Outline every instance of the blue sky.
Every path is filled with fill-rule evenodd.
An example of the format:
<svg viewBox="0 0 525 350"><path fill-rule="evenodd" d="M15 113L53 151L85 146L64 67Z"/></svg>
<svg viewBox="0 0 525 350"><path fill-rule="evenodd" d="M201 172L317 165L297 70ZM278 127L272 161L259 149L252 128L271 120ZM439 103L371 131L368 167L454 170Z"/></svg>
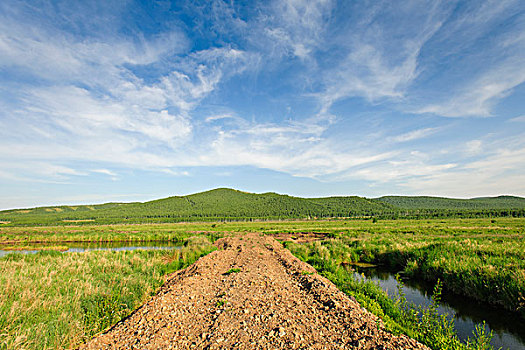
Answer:
<svg viewBox="0 0 525 350"><path fill-rule="evenodd" d="M273 191L301 196L356 195L371 197L389 194L428 195L467 197L507 194L525 196L525 2L518 0L476 1L331 1L327 0L235 1L3 1L0 9L0 209L41 205L145 200L192 193L217 187L230 187L253 192Z"/></svg>

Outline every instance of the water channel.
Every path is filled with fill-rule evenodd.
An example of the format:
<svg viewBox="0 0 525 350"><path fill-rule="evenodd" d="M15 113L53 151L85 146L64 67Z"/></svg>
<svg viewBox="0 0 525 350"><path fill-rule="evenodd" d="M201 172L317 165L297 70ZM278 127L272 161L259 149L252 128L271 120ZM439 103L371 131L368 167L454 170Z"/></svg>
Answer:
<svg viewBox="0 0 525 350"><path fill-rule="evenodd" d="M487 329L493 331L493 338L491 343L495 349L525 350L525 321L515 314L493 306L478 302L470 298L443 292L442 300L438 309L439 314L447 314L454 318L455 328L461 341L466 341L468 337L473 338L474 327L485 320ZM383 290L387 292L390 297L397 298L398 294L398 283L395 277L395 273L378 267L371 267L353 266L356 278L360 279L364 278L378 283ZM430 305L433 286L427 283L423 283L410 279L402 278L404 286L403 290L409 303L426 307Z"/></svg>
<svg viewBox="0 0 525 350"><path fill-rule="evenodd" d="M39 244L35 243L27 244L38 249L32 250L6 250L0 249L0 258L11 253L23 253L28 254L37 252L43 250L47 247L63 246L68 248L67 250L63 250L64 253L75 252L81 252L97 250L108 250L119 251L143 249L143 250L162 249L181 249L181 242L159 241L155 241L151 242L59 242L50 244L46 243Z"/></svg>

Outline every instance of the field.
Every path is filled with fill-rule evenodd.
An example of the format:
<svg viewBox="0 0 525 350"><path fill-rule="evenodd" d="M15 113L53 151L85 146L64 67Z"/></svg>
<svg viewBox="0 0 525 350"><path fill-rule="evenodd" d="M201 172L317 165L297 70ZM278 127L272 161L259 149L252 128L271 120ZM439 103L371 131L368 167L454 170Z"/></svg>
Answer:
<svg viewBox="0 0 525 350"><path fill-rule="evenodd" d="M88 340L97 333L107 328L128 315L155 293L164 282L166 274L187 266L214 249L206 237L197 237L186 241L186 246L180 250L96 251L81 253L63 253L51 251L42 252L35 254L12 254L0 259L0 330L0 349L64 349L74 347Z"/></svg>
<svg viewBox="0 0 525 350"><path fill-rule="evenodd" d="M353 219L195 223L124 225L99 225L23 227L0 227L0 240L3 246L31 246L46 242L58 247L67 247L68 242L133 241L186 241L194 236L205 236L212 240L227 233L258 232L278 236L295 255L309 263L372 311L382 316L392 330L406 333L430 344L450 338L446 325L428 324L433 330L429 333L401 320L409 317L400 306L390 304L380 292L369 286L362 286L349 279L348 264L358 262L380 264L431 282L441 281L443 294L451 291L508 309L525 317L525 218L451 219L427 220L391 220ZM64 347L84 340L134 309L162 284L164 274L184 266L211 249L208 243L195 251L188 248L188 258L174 259L170 251L104 252L74 253L44 252L33 255L19 255L0 258L0 288L7 291L0 302L0 326L7 331L1 335L1 343L10 348L16 344L27 344L26 348ZM304 233L318 233L324 240L299 245L293 241ZM105 309L91 309L99 299L104 301ZM111 311L116 304L123 306L117 311ZM125 300L116 299L115 295L125 295ZM450 349L463 347L451 345Z"/></svg>

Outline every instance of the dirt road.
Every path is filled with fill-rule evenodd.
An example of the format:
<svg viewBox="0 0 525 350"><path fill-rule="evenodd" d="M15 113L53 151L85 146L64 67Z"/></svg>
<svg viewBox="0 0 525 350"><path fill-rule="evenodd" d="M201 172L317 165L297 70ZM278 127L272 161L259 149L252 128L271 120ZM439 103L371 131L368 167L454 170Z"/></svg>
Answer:
<svg viewBox="0 0 525 350"><path fill-rule="evenodd" d="M356 302L337 289L330 281L316 274L313 268L297 259L272 238L256 234L230 236L217 241L218 250L202 258L193 265L172 275L159 293L128 318L82 347L81 349L311 349L428 349L406 336L395 337L378 326L376 317L365 310Z"/></svg>

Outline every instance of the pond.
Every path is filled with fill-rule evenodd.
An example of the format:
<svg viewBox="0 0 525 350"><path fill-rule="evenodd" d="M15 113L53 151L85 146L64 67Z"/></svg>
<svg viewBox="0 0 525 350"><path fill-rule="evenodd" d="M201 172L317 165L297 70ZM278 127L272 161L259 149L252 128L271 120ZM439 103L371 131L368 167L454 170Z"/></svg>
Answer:
<svg viewBox="0 0 525 350"><path fill-rule="evenodd" d="M0 258L11 253L36 253L41 250L51 247L63 247L67 249L61 251L65 253L72 252L82 252L96 250L111 250L116 251L144 249L142 250L163 249L181 249L181 242L159 241L154 241L150 242L56 242L51 244L49 243L36 243L24 244L39 249L29 250L6 250L0 249Z"/></svg>
<svg viewBox="0 0 525 350"><path fill-rule="evenodd" d="M475 325L481 323L485 320L487 329L493 331L493 338L491 342L494 348L525 350L525 321L515 314L496 307L478 302L470 298L443 292L441 304L438 309L439 314L447 314L454 319L455 327L459 337L463 341L472 336ZM393 298L398 298L398 284L394 272L375 267L352 266L356 271L354 276L359 279L365 278L376 283ZM406 295L407 302L417 305L430 306L433 285L415 280L401 277L404 285L403 291Z"/></svg>

